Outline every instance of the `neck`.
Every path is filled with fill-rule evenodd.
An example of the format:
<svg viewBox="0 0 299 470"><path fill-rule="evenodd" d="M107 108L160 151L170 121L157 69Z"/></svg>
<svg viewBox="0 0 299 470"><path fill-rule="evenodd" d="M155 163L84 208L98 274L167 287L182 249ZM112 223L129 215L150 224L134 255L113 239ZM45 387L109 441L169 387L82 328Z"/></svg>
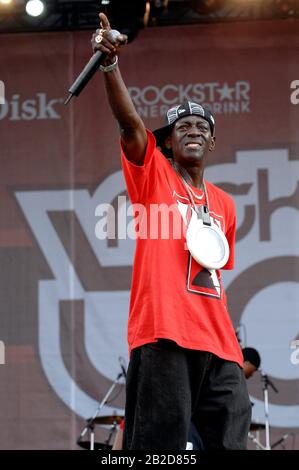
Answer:
<svg viewBox="0 0 299 470"><path fill-rule="evenodd" d="M177 171L181 172L180 173L187 182L187 183L191 184L195 187L201 189L203 186L203 184L204 168L196 166L191 166L187 168L186 168L180 164L178 162L174 161L174 165Z"/></svg>

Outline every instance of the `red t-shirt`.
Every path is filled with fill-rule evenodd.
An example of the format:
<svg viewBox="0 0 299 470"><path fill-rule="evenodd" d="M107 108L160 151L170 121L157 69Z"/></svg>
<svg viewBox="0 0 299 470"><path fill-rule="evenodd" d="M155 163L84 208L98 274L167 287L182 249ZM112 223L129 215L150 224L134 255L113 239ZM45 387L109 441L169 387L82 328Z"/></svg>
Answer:
<svg viewBox="0 0 299 470"><path fill-rule="evenodd" d="M136 249L133 269L128 330L129 350L162 338L172 340L182 347L211 352L224 359L236 362L242 367L243 363L242 353L227 309L226 297L222 284L220 271L209 271L198 264L191 256L186 248L185 238L183 229L190 213L190 201L185 186L169 162L156 147L156 142L152 133L148 131L148 141L144 164L140 166L135 165L126 158L122 148L122 163L129 196L135 207L137 219L136 228L137 232ZM225 192L206 181L210 213L214 223L220 225L227 238L230 249L230 256L224 269L232 269L234 261L234 248L236 221L234 201ZM169 219L170 237L164 222L157 216L159 208L172 207L172 215ZM205 197L202 191L190 185L195 201L198 205L205 203ZM179 220L183 228L179 231L173 228L172 220Z"/></svg>

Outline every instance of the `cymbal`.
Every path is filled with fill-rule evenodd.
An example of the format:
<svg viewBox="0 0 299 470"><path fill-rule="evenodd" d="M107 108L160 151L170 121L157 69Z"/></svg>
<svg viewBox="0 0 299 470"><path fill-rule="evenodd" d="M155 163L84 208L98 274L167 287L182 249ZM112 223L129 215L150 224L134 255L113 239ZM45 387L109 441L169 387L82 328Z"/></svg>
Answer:
<svg viewBox="0 0 299 470"><path fill-rule="evenodd" d="M110 415L112 416L99 416L93 419L94 424L101 425L107 425L120 424L121 422L124 418L124 416L114 415ZM92 421L92 418L89 418L91 419L86 421Z"/></svg>
<svg viewBox="0 0 299 470"><path fill-rule="evenodd" d="M256 431L265 429L265 424L261 423L253 422L251 422L250 426L250 430L252 431Z"/></svg>
<svg viewBox="0 0 299 470"><path fill-rule="evenodd" d="M105 443L95 442L94 443L94 449L97 450L111 450L112 448L112 446ZM82 448L88 450L90 450L90 441L80 441L76 443Z"/></svg>

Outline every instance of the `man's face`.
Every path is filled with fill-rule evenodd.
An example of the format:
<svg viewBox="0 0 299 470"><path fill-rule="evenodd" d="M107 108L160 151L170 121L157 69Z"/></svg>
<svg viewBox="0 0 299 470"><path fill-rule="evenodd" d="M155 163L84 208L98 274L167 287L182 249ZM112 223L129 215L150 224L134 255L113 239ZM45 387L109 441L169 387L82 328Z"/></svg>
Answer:
<svg viewBox="0 0 299 470"><path fill-rule="evenodd" d="M195 165L202 162L205 154L210 150L214 150L215 138L211 136L211 131L209 123L201 117L196 115L190 115L182 118L175 122L170 138L168 140L168 144L172 149L174 160L186 167Z"/></svg>
<svg viewBox="0 0 299 470"><path fill-rule="evenodd" d="M257 369L252 363L248 361L244 361L243 366L244 372L246 379L250 378L256 371Z"/></svg>

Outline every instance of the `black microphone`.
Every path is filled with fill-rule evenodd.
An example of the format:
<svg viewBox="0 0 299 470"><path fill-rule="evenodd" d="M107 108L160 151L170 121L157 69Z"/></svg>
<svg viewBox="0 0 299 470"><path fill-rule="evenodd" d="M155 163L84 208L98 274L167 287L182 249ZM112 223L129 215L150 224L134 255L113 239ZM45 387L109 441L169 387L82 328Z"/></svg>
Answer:
<svg viewBox="0 0 299 470"><path fill-rule="evenodd" d="M66 106L73 96L78 96L88 82L99 68L99 67L106 57L108 55L100 51L96 51L93 55L80 74L69 89L69 94L64 103ZM115 40L120 34L120 32L116 30L110 30L110 32Z"/></svg>
<svg viewBox="0 0 299 470"><path fill-rule="evenodd" d="M123 365L125 361L124 361L123 357L120 357L118 358L119 362L122 372L123 375L126 380L127 373L126 372L125 366Z"/></svg>
<svg viewBox="0 0 299 470"><path fill-rule="evenodd" d="M264 379L265 388L267 388L267 385L270 385L275 392L275 393L279 393L278 389L275 386L271 380L269 379L267 374L262 370L261 369L261 374L263 381Z"/></svg>

